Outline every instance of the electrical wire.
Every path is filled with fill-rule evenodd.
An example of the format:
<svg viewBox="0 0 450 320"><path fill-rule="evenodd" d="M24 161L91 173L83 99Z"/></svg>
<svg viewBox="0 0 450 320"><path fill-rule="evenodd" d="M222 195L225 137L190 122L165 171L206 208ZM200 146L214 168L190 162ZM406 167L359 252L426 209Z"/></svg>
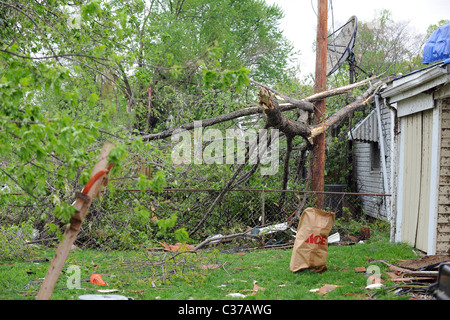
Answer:
<svg viewBox="0 0 450 320"><path fill-rule="evenodd" d="M311 6L313 10L314 14L315 12L316 18L318 15L315 9L313 4L313 0L311 0Z"/></svg>

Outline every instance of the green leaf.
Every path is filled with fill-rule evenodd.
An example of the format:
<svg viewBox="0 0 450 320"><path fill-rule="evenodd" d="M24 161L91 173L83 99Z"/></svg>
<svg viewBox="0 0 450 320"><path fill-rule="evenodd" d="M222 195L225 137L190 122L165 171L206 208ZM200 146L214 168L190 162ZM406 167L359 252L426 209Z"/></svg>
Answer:
<svg viewBox="0 0 450 320"><path fill-rule="evenodd" d="M94 106L95 104L99 99L99 97L96 92L92 92L94 93L91 93L87 101L87 102L90 106Z"/></svg>
<svg viewBox="0 0 450 320"><path fill-rule="evenodd" d="M174 233L175 238L178 242L185 243L189 240L189 234L185 228L179 228L181 229L177 229Z"/></svg>

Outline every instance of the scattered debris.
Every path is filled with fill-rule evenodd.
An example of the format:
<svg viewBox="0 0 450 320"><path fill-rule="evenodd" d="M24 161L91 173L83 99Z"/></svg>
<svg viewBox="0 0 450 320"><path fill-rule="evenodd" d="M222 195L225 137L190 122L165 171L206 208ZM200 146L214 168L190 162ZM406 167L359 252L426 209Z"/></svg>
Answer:
<svg viewBox="0 0 450 320"><path fill-rule="evenodd" d="M319 289L317 291L318 294L324 295L334 290L338 287L340 287L337 285L326 284Z"/></svg>
<svg viewBox="0 0 450 320"><path fill-rule="evenodd" d="M360 239L356 237L349 234L345 234L342 238L340 242L340 245L352 245L357 243L361 240Z"/></svg>
<svg viewBox="0 0 450 320"><path fill-rule="evenodd" d="M223 237L223 235L221 234L217 234L212 236L207 237L205 241L208 241L210 245L211 244L215 244L220 242Z"/></svg>
<svg viewBox="0 0 450 320"><path fill-rule="evenodd" d="M178 252L189 251L194 249L194 247L195 246L184 243L182 243L178 242L173 245L168 244L161 242L159 242L164 248L165 251Z"/></svg>
<svg viewBox="0 0 450 320"><path fill-rule="evenodd" d="M384 286L383 284L379 283L373 283L371 284L366 286L365 288L370 290L383 288Z"/></svg>
<svg viewBox="0 0 450 320"><path fill-rule="evenodd" d="M256 281L254 281L254 286L252 290L252 295L254 295L258 293L258 291L263 291L266 289L263 287L261 287L257 285Z"/></svg>
<svg viewBox="0 0 450 320"><path fill-rule="evenodd" d="M331 244L340 242L340 234L337 232L333 234L328 237L328 244Z"/></svg>
<svg viewBox="0 0 450 320"><path fill-rule="evenodd" d="M120 290L116 289L101 289L97 290L97 292L104 293L110 293L117 292Z"/></svg>
<svg viewBox="0 0 450 320"><path fill-rule="evenodd" d="M277 224L261 228L254 228L252 232L252 234L256 234L263 235L270 234L275 232L284 231L288 229L289 229L289 223L287 222L283 223Z"/></svg>
<svg viewBox="0 0 450 320"><path fill-rule="evenodd" d="M99 274L92 274L90 278L90 282L94 284L100 285L101 286L105 286L106 284L102 279L101 275Z"/></svg>
<svg viewBox="0 0 450 320"><path fill-rule="evenodd" d="M398 275L402 274L412 276L431 276L436 277L438 273L438 271L417 271L409 269L403 268L387 263L386 261L385 261L381 260L379 261L387 265L393 271Z"/></svg>
<svg viewBox="0 0 450 320"><path fill-rule="evenodd" d="M432 281L436 279L435 277L400 277L396 277L395 273L391 273L390 275L391 277L390 281L397 282L409 282L413 281L426 282Z"/></svg>
<svg viewBox="0 0 450 320"><path fill-rule="evenodd" d="M359 239L363 240L366 240L370 238L370 228L366 227L362 227L361 230L361 238Z"/></svg>
<svg viewBox="0 0 450 320"><path fill-rule="evenodd" d="M392 272L386 273L390 276L390 280L399 283L394 286L385 289L392 292L396 295L409 295L411 299L418 300L430 300L434 299L434 295L437 288L438 268L446 265L450 260L448 255L431 255L400 262L396 265L394 265L382 260L378 261L388 266ZM375 297L376 293L370 297Z"/></svg>
<svg viewBox="0 0 450 320"><path fill-rule="evenodd" d="M230 293L225 296L229 297L242 298L244 298L246 297L246 295L239 293Z"/></svg>
<svg viewBox="0 0 450 320"><path fill-rule="evenodd" d="M222 265L216 264L205 264L207 265L203 265L199 266L199 268L204 270L211 269L216 269L220 267Z"/></svg>
<svg viewBox="0 0 450 320"><path fill-rule="evenodd" d="M354 270L356 273L364 273L366 272L366 268L364 267L355 267Z"/></svg>
<svg viewBox="0 0 450 320"><path fill-rule="evenodd" d="M399 267L414 270L420 271L437 270L440 264L450 261L450 255L430 255L426 256L420 258L404 261L398 264Z"/></svg>

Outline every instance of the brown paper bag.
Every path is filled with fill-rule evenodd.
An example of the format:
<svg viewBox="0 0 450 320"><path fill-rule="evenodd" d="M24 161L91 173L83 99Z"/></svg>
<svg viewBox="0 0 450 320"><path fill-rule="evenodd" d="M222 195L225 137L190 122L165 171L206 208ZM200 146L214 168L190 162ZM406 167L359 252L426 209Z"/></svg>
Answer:
<svg viewBox="0 0 450 320"><path fill-rule="evenodd" d="M328 249L328 235L334 223L335 217L335 213L321 210L314 208L306 208L303 212L300 218L295 241L292 253L289 269L293 272L311 268L317 271L322 271L326 269L326 264Z"/></svg>

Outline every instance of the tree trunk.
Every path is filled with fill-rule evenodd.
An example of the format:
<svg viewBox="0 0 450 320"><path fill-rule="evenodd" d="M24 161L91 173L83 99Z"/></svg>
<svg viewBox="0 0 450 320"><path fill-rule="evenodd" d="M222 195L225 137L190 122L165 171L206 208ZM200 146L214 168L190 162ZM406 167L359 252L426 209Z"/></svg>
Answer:
<svg viewBox="0 0 450 320"><path fill-rule="evenodd" d="M73 205L76 210L75 214L71 218L69 227L65 231L63 239L59 245L57 250L48 270L43 283L37 296L37 300L48 300L51 295L69 254L71 248L80 230L82 223L91 204L93 198L99 197L102 186L106 185L108 180L107 175L109 171L108 162L108 156L114 145L106 141L99 157L99 160L92 170L91 179L81 193L77 193L77 198Z"/></svg>

